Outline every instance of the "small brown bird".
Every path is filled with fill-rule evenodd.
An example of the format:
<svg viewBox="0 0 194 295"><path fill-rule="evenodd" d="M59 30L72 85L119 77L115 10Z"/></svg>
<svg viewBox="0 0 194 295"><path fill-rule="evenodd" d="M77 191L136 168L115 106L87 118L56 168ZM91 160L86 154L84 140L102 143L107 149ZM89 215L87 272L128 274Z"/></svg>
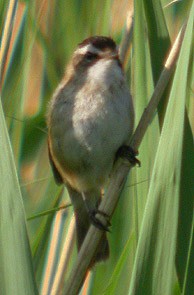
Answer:
<svg viewBox="0 0 194 295"><path fill-rule="evenodd" d="M112 170L116 157L123 156L132 150L126 144L132 134L134 121L134 112L132 100L119 57L117 47L114 41L110 37L95 36L87 39L78 45L68 66L63 79L57 88L49 105L47 120L48 126L48 144L50 161L56 182L60 184L64 183L68 190L74 209L76 221L77 243L79 250L85 237L91 223L95 225L99 228L106 231L109 224L105 225L96 217L96 213L104 214L97 210L99 204L101 200L102 191L104 188ZM106 233L105 231L92 264L105 259L109 257L109 248ZM129 158L133 161L133 153ZM134 154L134 163L138 162L137 161Z"/></svg>

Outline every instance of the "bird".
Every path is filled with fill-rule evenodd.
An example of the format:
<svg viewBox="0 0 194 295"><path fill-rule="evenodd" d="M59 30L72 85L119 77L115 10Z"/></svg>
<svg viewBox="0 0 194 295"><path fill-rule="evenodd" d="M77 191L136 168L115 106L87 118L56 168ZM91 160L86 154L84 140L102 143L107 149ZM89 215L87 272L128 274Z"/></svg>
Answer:
<svg viewBox="0 0 194 295"><path fill-rule="evenodd" d="M91 224L93 224L103 232L102 238L91 263L91 268L98 262L106 260L109 256L109 246L107 238L107 234L110 224L105 213L99 211L98 207L101 201L103 193L114 166L115 162L118 157L128 157L133 165L140 162L135 158L136 154L127 143L132 134L134 126L134 109L133 102L120 59L118 47L115 42L111 37L101 36L91 36L78 44L66 69L64 76L56 89L48 106L47 116L48 136L48 149L49 159L56 183L65 185L68 191L73 207L76 223L76 230L78 253ZM106 221L105 225L95 214L100 213Z"/></svg>

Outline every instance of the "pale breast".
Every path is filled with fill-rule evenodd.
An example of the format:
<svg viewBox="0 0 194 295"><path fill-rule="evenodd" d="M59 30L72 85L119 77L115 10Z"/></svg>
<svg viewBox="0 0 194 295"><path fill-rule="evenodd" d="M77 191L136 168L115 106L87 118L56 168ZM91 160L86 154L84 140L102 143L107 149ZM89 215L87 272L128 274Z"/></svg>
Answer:
<svg viewBox="0 0 194 295"><path fill-rule="evenodd" d="M70 96L66 97L68 90L64 89L59 92L59 99L55 103L52 110L50 135L52 140L52 145L53 151L64 172L64 176L69 183L72 174L74 179L74 187L81 191L97 186L103 186L112 168L116 152L120 146L126 142L132 132L134 116L132 102L127 85L123 79L117 79L116 84L110 85L107 84L101 87L101 82L93 84L94 80L92 79L77 91L72 92Z"/></svg>

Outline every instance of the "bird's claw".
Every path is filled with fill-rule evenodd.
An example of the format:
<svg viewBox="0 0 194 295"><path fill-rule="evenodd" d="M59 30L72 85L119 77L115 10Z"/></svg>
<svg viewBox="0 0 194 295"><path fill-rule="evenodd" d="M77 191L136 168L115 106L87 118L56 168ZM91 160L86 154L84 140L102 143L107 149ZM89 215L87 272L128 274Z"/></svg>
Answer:
<svg viewBox="0 0 194 295"><path fill-rule="evenodd" d="M134 166L138 165L140 168L141 164L141 162L135 157L138 155L138 151L135 151L134 149L127 145L122 145L124 146L121 146L118 150L116 154L117 159L118 157L127 159L130 163L130 164Z"/></svg>
<svg viewBox="0 0 194 295"><path fill-rule="evenodd" d="M104 212L98 209L93 209L95 210L92 210L89 214L90 219L92 224L96 227L101 230L110 232L109 226L110 228L111 224L112 223L110 223L108 214L107 214ZM103 216L103 217L106 222L106 226L101 220L101 219L96 216L98 214L102 216Z"/></svg>

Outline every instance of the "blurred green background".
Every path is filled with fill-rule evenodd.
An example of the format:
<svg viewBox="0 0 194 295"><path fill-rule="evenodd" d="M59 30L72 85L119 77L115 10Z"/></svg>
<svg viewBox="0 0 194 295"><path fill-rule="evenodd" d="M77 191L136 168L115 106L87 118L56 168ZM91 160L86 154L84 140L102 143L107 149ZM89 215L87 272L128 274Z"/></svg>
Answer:
<svg viewBox="0 0 194 295"><path fill-rule="evenodd" d="M193 1L175 1L171 4L167 1L139 1L111 0L104 1L86 0L18 1L12 29L10 26L8 31L11 35L6 61L2 62L1 95L3 109L0 141L1 162L0 176L1 212L5 212L4 231L1 232L1 239L5 240L7 233L12 230L10 240L1 245L2 269L5 278L0 285L1 294L12 294L16 277L15 272L4 269L4 264L13 264L8 259L9 254L23 251L19 239L25 243L25 255L29 256L28 266L18 258L21 263L20 275L25 277L27 268L32 277L28 290L24 289L23 282L14 294L37 294L36 285L41 294L55 294L52 288L58 272L62 254L64 255L64 243L72 242L67 258L67 266L64 276L66 280L76 258L76 250L71 221L73 212L71 207L64 210L27 221L27 236L25 230L25 218L68 203L69 199L66 190L56 186L50 169L47 152L47 132L45 119L48 103L57 85L63 77L64 69L76 46L85 38L92 35L110 35L119 45L126 36L129 21L133 15L134 23L133 35L125 60L124 67L134 101L137 124L149 100L160 75L170 48L183 24L189 19L181 53L174 76L168 85L158 109L148 129L139 151L142 168L134 168L127 180L112 220L112 229L109 235L111 253L108 261L98 265L88 277L83 289L82 294L162 294L194 294L193 228L194 164L193 136L194 130L194 103L193 30L194 8ZM15 1L0 0L0 28L2 36L6 18L11 10L10 3ZM16 215L14 210L22 210L17 221L12 217ZM22 233L17 223L23 225ZM32 259L28 245L29 236ZM14 242L16 233L18 243ZM10 152L5 157L5 150ZM17 270L18 265L12 268ZM9 137L6 132L7 125ZM7 205L5 199L9 201Z"/></svg>

